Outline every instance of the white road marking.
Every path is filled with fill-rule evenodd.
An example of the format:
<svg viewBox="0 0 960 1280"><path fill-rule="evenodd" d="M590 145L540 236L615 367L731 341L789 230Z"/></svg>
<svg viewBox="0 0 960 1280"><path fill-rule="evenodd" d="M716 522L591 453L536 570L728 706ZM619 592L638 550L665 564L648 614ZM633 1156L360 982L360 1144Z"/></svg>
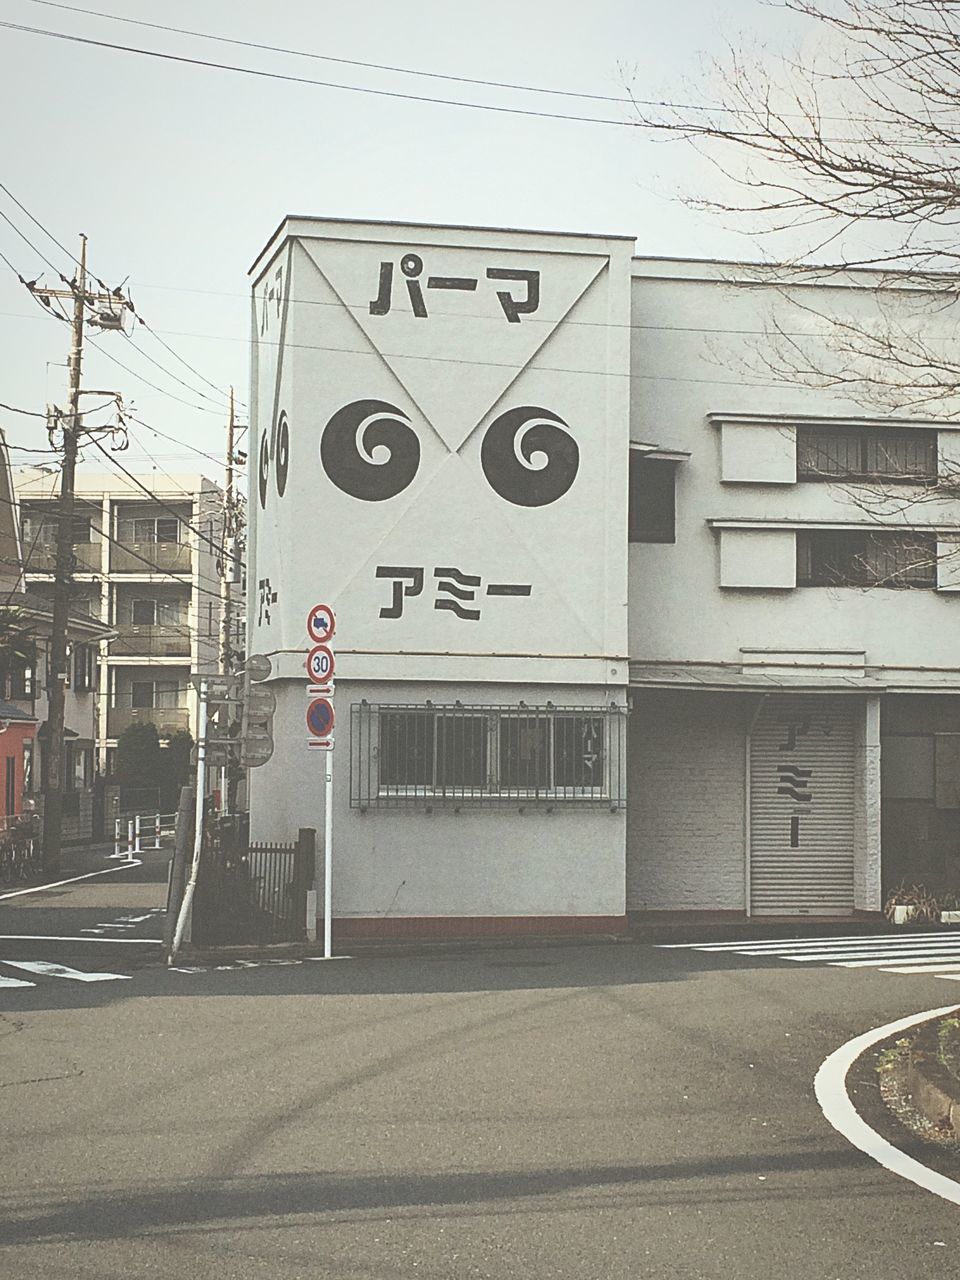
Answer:
<svg viewBox="0 0 960 1280"><path fill-rule="evenodd" d="M898 974L936 973L945 976L955 973L960 972L960 964L945 964L934 960L927 962L901 966L885 968L883 972Z"/></svg>
<svg viewBox="0 0 960 1280"><path fill-rule="evenodd" d="M11 892L0 894L0 901L19 896L47 891L64 885L107 874L112 874L136 866L142 865L142 861L135 860L113 867L62 880Z"/></svg>
<svg viewBox="0 0 960 1280"><path fill-rule="evenodd" d="M839 965L867 967L876 963L895 962L899 959L910 960L915 959L960 958L960 945L955 944L949 947L917 949L884 949L867 952L827 951L813 954L795 955L784 953L780 958L798 962L830 962Z"/></svg>
<svg viewBox="0 0 960 1280"><path fill-rule="evenodd" d="M18 988L35 987L36 984L28 981L0 975L0 988Z"/></svg>
<svg viewBox="0 0 960 1280"><path fill-rule="evenodd" d="M758 944L748 940L721 944L687 943L683 949L717 955L740 956L855 969L863 968L898 974L922 974L960 982L960 933L941 930L934 933L898 935L877 935L855 940L828 938L798 940L784 939ZM680 944L668 944L670 949L680 949Z"/></svg>
<svg viewBox="0 0 960 1280"><path fill-rule="evenodd" d="M941 963L960 959L960 948L955 947L949 950L930 953L916 952L907 952L896 955L888 955L867 959L839 959L835 958L831 961L836 967L859 968L873 967L881 968L901 960L925 960L925 967L935 966L939 956Z"/></svg>
<svg viewBox="0 0 960 1280"><path fill-rule="evenodd" d="M7 966L15 968L42 976L70 979L86 983L116 980L131 980L131 976L108 973L89 972L78 970L56 963L45 961L17 961L4 959L2 963Z"/></svg>
<svg viewBox="0 0 960 1280"><path fill-rule="evenodd" d="M734 951L747 947L760 951L767 950L775 952L785 948L800 950L842 945L851 949L881 945L912 945L917 943L942 942L951 938L960 943L960 931L941 930L929 933L885 934L868 936L846 937L823 936L818 938L765 940L742 939L735 942L687 944L659 944L659 949L687 949L691 947L706 951Z"/></svg>
<svg viewBox="0 0 960 1280"><path fill-rule="evenodd" d="M826 1119L847 1141L889 1171L948 1201L960 1205L960 1183L927 1167L895 1147L866 1124L854 1107L846 1091L846 1077L852 1064L865 1052L881 1041L925 1021L955 1012L956 1006L949 1006L912 1015L869 1031L849 1041L833 1052L823 1063L817 1073L814 1084L817 1100Z"/></svg>
<svg viewBox="0 0 960 1280"><path fill-rule="evenodd" d="M163 945L163 939L118 937L119 938L51 935L6 935L0 934L0 940L27 941L45 941L92 942L109 945L125 944L136 945Z"/></svg>

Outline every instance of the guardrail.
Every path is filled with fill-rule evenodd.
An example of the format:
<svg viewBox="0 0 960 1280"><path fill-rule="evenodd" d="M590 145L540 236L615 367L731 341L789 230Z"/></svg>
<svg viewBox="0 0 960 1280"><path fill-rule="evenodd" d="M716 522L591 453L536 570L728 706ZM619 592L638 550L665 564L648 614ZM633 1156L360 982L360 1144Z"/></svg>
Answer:
<svg viewBox="0 0 960 1280"><path fill-rule="evenodd" d="M163 814L157 813L139 814L120 816L115 819L114 853L111 857L132 859L144 852L159 850L163 847L163 839L172 839L175 833L176 814Z"/></svg>

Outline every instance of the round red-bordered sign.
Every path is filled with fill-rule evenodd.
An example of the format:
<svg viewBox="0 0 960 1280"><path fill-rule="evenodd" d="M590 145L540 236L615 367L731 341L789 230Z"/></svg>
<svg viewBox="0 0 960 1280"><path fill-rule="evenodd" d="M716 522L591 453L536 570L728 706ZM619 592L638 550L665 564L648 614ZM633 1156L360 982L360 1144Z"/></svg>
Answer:
<svg viewBox="0 0 960 1280"><path fill-rule="evenodd" d="M306 666L308 677L311 683L320 684L325 684L333 679L335 670L335 658L333 652L328 645L318 644L309 651L306 662Z"/></svg>
<svg viewBox="0 0 960 1280"><path fill-rule="evenodd" d="M326 604L316 604L309 611L306 624L308 635L317 644L321 644L329 640L335 632L335 615L331 607Z"/></svg>
<svg viewBox="0 0 960 1280"><path fill-rule="evenodd" d="M327 738L333 732L335 721L335 712L332 704L327 698L319 698L312 701L309 705L306 712L306 723L311 736L315 738Z"/></svg>

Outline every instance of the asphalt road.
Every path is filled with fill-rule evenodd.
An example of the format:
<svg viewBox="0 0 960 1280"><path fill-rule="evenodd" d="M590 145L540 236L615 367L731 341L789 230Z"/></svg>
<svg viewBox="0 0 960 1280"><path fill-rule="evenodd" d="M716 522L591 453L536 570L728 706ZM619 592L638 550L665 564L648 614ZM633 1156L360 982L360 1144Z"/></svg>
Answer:
<svg viewBox="0 0 960 1280"><path fill-rule="evenodd" d="M116 925L89 943L0 938L0 975L33 984L0 988L0 1097L4 1103L0 1274L13 1280L188 1278L192 1280L386 1280L395 1276L695 1280L953 1276L957 1266L959 1209L875 1165L826 1124L813 1095L813 1079L824 1058L853 1035L916 1011L960 1001L960 984L926 976L636 945L560 946L168 972L149 943L116 941L116 936L160 937L158 917L147 915L162 899L162 860L154 864L0 904L0 933L87 937L80 930ZM115 976L94 981L16 966L35 962Z"/></svg>

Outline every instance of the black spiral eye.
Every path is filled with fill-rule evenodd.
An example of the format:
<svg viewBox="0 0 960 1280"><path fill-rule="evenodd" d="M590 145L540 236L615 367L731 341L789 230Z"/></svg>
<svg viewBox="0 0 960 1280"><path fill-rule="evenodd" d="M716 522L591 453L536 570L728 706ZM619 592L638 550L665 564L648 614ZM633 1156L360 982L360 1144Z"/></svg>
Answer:
<svg viewBox="0 0 960 1280"><path fill-rule="evenodd" d="M367 501L381 501L396 496L412 482L420 465L420 443L403 411L387 402L367 398L347 404L332 416L323 431L320 444L320 457L327 475L336 486L353 497Z"/></svg>
<svg viewBox="0 0 960 1280"><path fill-rule="evenodd" d="M278 497L282 497L285 491L288 477L290 448L289 441L289 426L286 411L281 411L277 429L276 452L275 458L276 472L276 485Z"/></svg>
<svg viewBox="0 0 960 1280"><path fill-rule="evenodd" d="M266 508L266 502L269 473L269 443L268 434L265 430L261 437L258 462L258 487L261 509Z"/></svg>
<svg viewBox="0 0 960 1280"><path fill-rule="evenodd" d="M531 507L547 505L559 499L572 485L579 469L579 449L565 422L551 410L530 406L522 406L507 411L494 420L486 431L481 448L481 466L490 485L501 497L517 505Z"/></svg>

